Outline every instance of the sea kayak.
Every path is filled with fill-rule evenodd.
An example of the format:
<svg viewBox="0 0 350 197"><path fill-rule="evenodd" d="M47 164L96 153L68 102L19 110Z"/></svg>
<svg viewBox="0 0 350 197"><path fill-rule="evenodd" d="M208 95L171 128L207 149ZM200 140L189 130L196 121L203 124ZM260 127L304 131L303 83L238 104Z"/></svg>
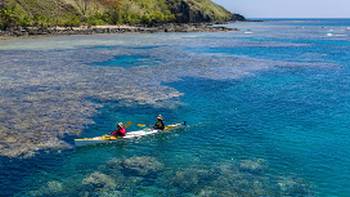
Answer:
<svg viewBox="0 0 350 197"><path fill-rule="evenodd" d="M123 140L139 138L150 135L153 135L162 132L170 132L179 129L183 128L187 125L184 123L177 123L175 124L167 125L164 130L164 131L154 129L146 128L142 130L137 131L127 132L126 136L122 137L116 137L108 135L101 136L90 138L85 138L75 139L75 145L76 147L92 145L100 144L113 143Z"/></svg>

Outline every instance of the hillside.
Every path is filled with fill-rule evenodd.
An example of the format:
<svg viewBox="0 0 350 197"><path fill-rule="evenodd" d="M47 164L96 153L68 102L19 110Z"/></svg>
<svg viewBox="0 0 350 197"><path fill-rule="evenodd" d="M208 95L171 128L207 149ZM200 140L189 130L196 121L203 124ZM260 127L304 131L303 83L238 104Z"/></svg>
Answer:
<svg viewBox="0 0 350 197"><path fill-rule="evenodd" d="M4 0L0 5L0 28L3 29L14 26L66 26L120 24L150 24L171 22L186 23L209 22L221 22L231 20L233 15L225 9L209 0Z"/></svg>

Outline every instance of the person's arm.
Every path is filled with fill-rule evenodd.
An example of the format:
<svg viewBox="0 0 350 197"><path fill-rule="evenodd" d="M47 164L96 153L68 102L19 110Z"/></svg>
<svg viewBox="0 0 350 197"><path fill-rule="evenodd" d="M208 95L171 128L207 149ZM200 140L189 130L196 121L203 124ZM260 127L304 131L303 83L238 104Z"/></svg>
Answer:
<svg viewBox="0 0 350 197"><path fill-rule="evenodd" d="M158 121L154 124L153 129L158 129L159 127L159 122Z"/></svg>
<svg viewBox="0 0 350 197"><path fill-rule="evenodd" d="M115 136L117 131L115 130L110 133L111 136Z"/></svg>

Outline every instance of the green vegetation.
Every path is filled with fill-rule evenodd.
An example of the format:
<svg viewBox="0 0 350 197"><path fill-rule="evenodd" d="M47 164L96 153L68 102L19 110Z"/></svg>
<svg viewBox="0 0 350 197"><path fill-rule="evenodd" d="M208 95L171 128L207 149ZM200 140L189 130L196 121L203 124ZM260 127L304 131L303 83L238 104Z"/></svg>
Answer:
<svg viewBox="0 0 350 197"><path fill-rule="evenodd" d="M168 6L165 1L155 0L119 0L117 4L113 10L109 10L110 15L115 16L110 19L111 24L134 24L158 22L166 22L171 21L175 19Z"/></svg>
<svg viewBox="0 0 350 197"><path fill-rule="evenodd" d="M231 13L221 6L218 5L214 3L210 0L186 0L188 1L180 0L172 0L174 1L169 1L172 5L173 8L180 7L186 7L190 8L188 10L182 8L182 9L177 10L178 14L186 21L193 22L200 20L203 22L220 21L227 21L232 19L232 13ZM184 2L185 2L185 6L184 6Z"/></svg>
<svg viewBox="0 0 350 197"><path fill-rule="evenodd" d="M226 21L232 19L232 14L222 7L215 4L209 0L4 0L0 6L0 29L5 29L9 27L22 26L40 26L44 27L53 26L68 26L91 25L120 24L149 24L169 22L198 22L221 21ZM180 15L185 16L191 16L190 20L179 19ZM180 5L185 5L186 9L182 8Z"/></svg>
<svg viewBox="0 0 350 197"><path fill-rule="evenodd" d="M1 10L0 13L0 28L4 28L8 26L13 26L18 25L23 26L30 25L32 21L25 11L19 6L17 5L13 5L11 6L10 6Z"/></svg>

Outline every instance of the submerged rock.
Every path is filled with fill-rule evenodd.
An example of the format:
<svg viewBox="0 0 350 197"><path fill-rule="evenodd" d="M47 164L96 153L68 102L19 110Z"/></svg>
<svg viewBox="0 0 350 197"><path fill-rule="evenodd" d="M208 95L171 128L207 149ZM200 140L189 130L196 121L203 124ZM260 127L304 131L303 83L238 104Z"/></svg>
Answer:
<svg viewBox="0 0 350 197"><path fill-rule="evenodd" d="M258 160L242 160L239 165L240 170L243 171L251 173L256 173L254 174L261 173L267 168L265 160L261 159L256 159Z"/></svg>
<svg viewBox="0 0 350 197"><path fill-rule="evenodd" d="M211 170L203 168L188 168L188 169L177 171L174 176L171 183L175 186L184 191L195 191L199 188L198 187L202 185L206 185L215 178L215 176Z"/></svg>
<svg viewBox="0 0 350 197"><path fill-rule="evenodd" d="M155 158L146 156L142 156L140 157L132 157L127 159L120 162L120 166L122 171L125 175L140 176L150 176L154 175L163 169L163 164L156 160Z"/></svg>
<svg viewBox="0 0 350 197"><path fill-rule="evenodd" d="M218 194L216 193L217 192L211 189L203 189L198 193L198 197L207 197L218 196Z"/></svg>
<svg viewBox="0 0 350 197"><path fill-rule="evenodd" d="M82 180L82 185L85 186L84 189L90 191L109 191L115 189L117 185L116 181L111 177L107 175L100 172L94 172Z"/></svg>
<svg viewBox="0 0 350 197"><path fill-rule="evenodd" d="M219 191L218 189L214 190L216 189L209 190L203 189L205 190L201 190L198 194L194 195L197 197L241 197L243 196L235 192L231 191L227 191L223 190Z"/></svg>
<svg viewBox="0 0 350 197"><path fill-rule="evenodd" d="M28 196L33 196L38 197L43 196L41 197L50 196L55 196L63 192L64 190L64 188L61 182L55 181L50 181L45 185L44 185L37 190L29 192Z"/></svg>
<svg viewBox="0 0 350 197"><path fill-rule="evenodd" d="M119 182L123 182L113 177L105 174L101 172L94 172L89 175L82 180L82 184L78 187L76 191L79 193L79 196L84 197L117 197L122 196L122 192L118 190L124 186Z"/></svg>
<svg viewBox="0 0 350 197"><path fill-rule="evenodd" d="M204 167L193 166L186 169L177 171L171 180L170 185L178 193L189 193L194 195L192 196L203 196L224 197L228 196L233 197L245 197L268 196L274 196L273 193L274 184L271 180L260 174L256 174L246 171L242 171L240 167L240 163L224 163L220 165Z"/></svg>
<svg viewBox="0 0 350 197"><path fill-rule="evenodd" d="M99 193L99 197L122 197L122 193L119 191L113 191L111 192L103 192Z"/></svg>
<svg viewBox="0 0 350 197"><path fill-rule="evenodd" d="M292 178L283 178L277 184L280 190L280 194L281 196L296 197L303 197L312 196L310 185L306 184L304 180L300 179Z"/></svg>
<svg viewBox="0 0 350 197"><path fill-rule="evenodd" d="M118 158L114 158L112 159L107 162L105 166L110 170L120 170L120 168L121 160L117 159Z"/></svg>
<svg viewBox="0 0 350 197"><path fill-rule="evenodd" d="M121 197L123 196L121 192L119 191L107 191L109 192L102 191L98 191L96 192L84 192L80 193L80 197Z"/></svg>
<svg viewBox="0 0 350 197"><path fill-rule="evenodd" d="M61 183L57 181L50 181L49 183L48 181L47 187L48 191L55 192L53 193L62 192L63 190L63 188L62 183Z"/></svg>

